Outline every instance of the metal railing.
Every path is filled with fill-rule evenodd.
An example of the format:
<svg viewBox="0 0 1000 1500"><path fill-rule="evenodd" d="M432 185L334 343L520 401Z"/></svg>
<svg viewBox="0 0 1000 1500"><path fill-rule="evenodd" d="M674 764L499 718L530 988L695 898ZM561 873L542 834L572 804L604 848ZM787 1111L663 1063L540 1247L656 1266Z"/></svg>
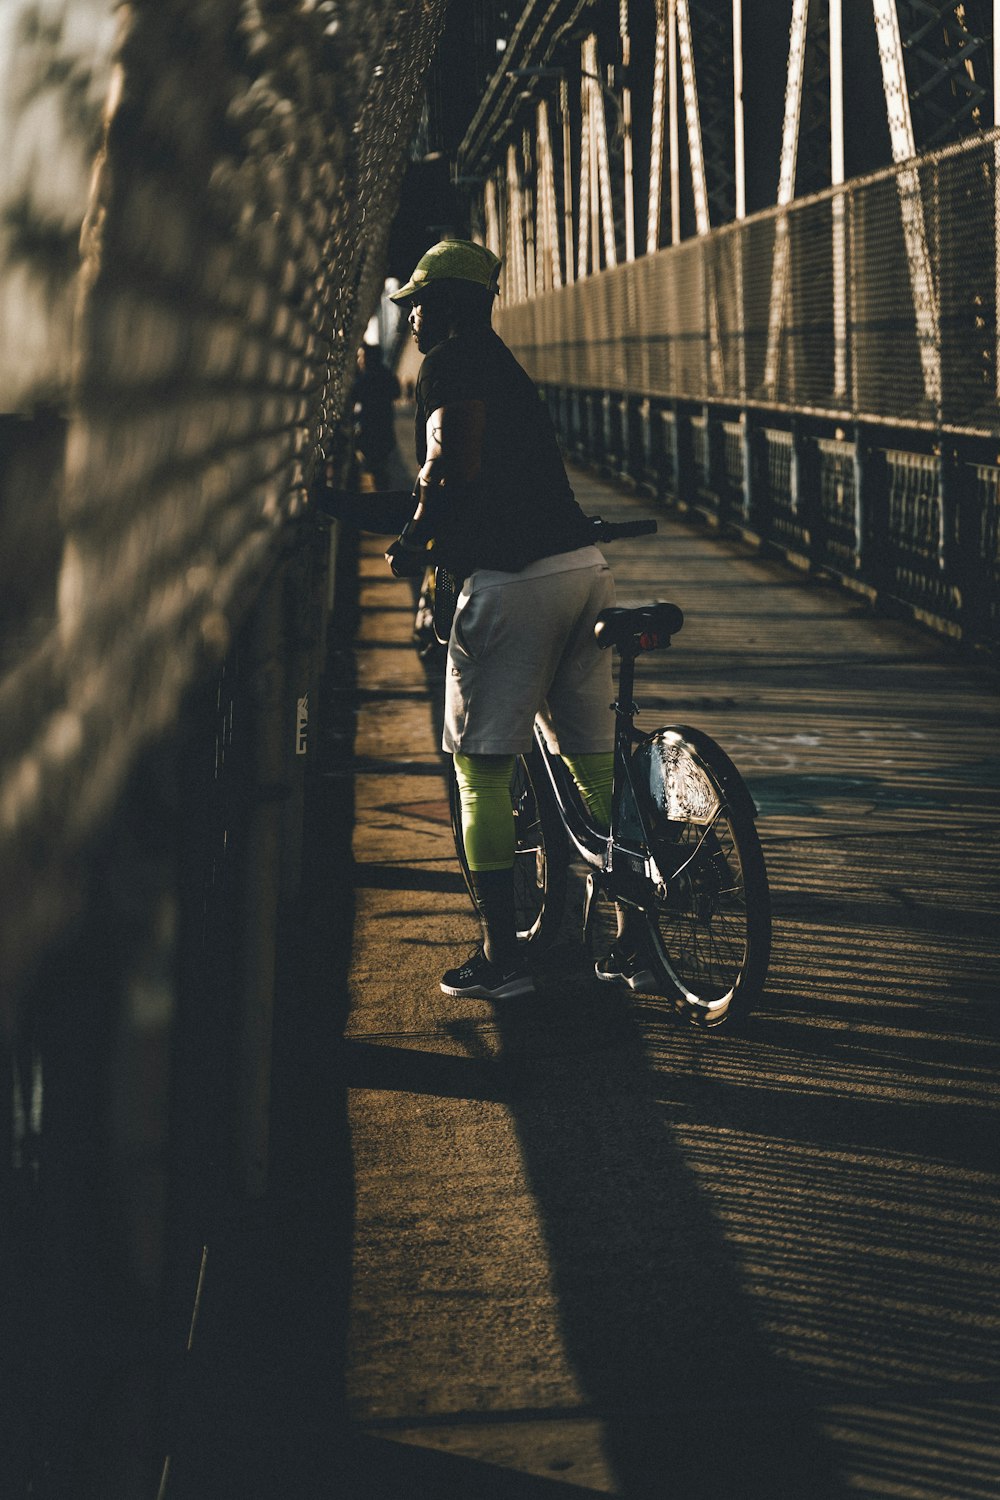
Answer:
<svg viewBox="0 0 1000 1500"><path fill-rule="evenodd" d="M500 333L547 393L569 448L825 570L906 604L941 630L972 640L995 640L1000 622L996 551L1000 422L997 307L1000 132L993 133L714 232L499 311Z"/></svg>

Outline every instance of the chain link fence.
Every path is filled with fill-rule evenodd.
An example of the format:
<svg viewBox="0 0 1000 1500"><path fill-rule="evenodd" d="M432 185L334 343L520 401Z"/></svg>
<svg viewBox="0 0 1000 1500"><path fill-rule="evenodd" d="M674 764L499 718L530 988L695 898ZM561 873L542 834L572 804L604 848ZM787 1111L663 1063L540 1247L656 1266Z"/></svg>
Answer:
<svg viewBox="0 0 1000 1500"><path fill-rule="evenodd" d="M752 218L524 302L504 305L498 324L504 337L539 382L570 387L628 391L637 395L732 404L982 436L999 434L996 309L998 266L997 200L1000 133L994 131L952 148Z"/></svg>
<svg viewBox="0 0 1000 1500"><path fill-rule="evenodd" d="M445 0L16 0L0 10L0 118L7 145L0 167L0 1008L5 1085L0 1140L5 1265L0 1396L11 1441L0 1446L0 1492L138 1497L175 1492L168 1473L199 1295L217 1305L228 1223L264 1195L303 1080L275 1082L296 1023L315 1044L349 940L349 919L330 909L330 842L346 861L351 810L346 784L319 775L316 699L321 673L345 672L330 623L332 548L306 497L320 454L344 467L353 448L344 411L358 345L382 288L387 238L422 104L422 82L444 22ZM322 973L323 1004L309 1012L311 963Z"/></svg>
<svg viewBox="0 0 1000 1500"><path fill-rule="evenodd" d="M6 352L5 541L0 558L0 595L19 602L6 616L0 689L0 968L7 994L76 904L76 856L112 807L140 750L171 729L188 684L227 656L234 629L305 505L305 485L319 451L330 444L353 373L354 352L382 285L384 248L419 104L421 81L443 22L444 0L283 0L136 0L120 9L113 58L101 51L106 6L84 5L91 29L70 22L71 7L23 6L12 32L11 79L24 76L26 57L61 121L60 295L44 297L41 243L55 221L30 180L7 182L2 254L32 292L24 315L37 334L24 369ZM109 79L97 166L86 158L87 123L74 136L66 123L69 104L88 100ZM69 264L82 173L89 182L79 258Z"/></svg>
<svg viewBox="0 0 1000 1500"><path fill-rule="evenodd" d="M997 288L1000 269L997 204L1000 133L995 132L716 232L499 311L499 330L546 392L565 441L578 455L752 536L797 562L835 575L873 597L900 602L935 629L994 647L1000 638L1000 560L996 542L1000 509Z"/></svg>

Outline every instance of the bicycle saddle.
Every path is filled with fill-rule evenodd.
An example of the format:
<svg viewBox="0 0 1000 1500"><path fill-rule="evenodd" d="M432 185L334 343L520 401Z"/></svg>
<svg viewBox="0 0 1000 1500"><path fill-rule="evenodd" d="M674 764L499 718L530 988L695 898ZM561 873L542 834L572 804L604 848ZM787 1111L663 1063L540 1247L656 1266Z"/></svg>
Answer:
<svg viewBox="0 0 1000 1500"><path fill-rule="evenodd" d="M639 652L669 645L671 636L679 632L683 624L683 614L679 607L669 602L658 602L636 607L613 607L600 611L594 629L595 640L602 650L614 646Z"/></svg>

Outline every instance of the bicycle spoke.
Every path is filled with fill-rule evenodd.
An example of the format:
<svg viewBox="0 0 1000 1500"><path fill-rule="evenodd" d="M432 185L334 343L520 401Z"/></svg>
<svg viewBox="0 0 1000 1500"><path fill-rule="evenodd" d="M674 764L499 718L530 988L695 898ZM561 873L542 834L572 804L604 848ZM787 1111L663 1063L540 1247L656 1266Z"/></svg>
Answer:
<svg viewBox="0 0 1000 1500"><path fill-rule="evenodd" d="M686 825L676 845L674 877L668 881L668 894L655 916L673 975L684 991L706 1004L721 1001L733 991L745 962L747 946L747 906L741 868L725 805L720 805L706 827Z"/></svg>

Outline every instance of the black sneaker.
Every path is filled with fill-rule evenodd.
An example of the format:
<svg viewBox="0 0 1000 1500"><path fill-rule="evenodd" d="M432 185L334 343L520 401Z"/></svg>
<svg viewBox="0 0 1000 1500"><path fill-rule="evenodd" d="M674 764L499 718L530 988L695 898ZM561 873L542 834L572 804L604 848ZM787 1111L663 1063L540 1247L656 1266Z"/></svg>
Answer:
<svg viewBox="0 0 1000 1500"><path fill-rule="evenodd" d="M655 989L656 985L655 976L639 954L626 950L620 951L614 944L606 956L595 963L595 975L600 981L624 983L632 990L647 992Z"/></svg>
<svg viewBox="0 0 1000 1500"><path fill-rule="evenodd" d="M446 971L440 982L442 992L451 996L487 999L504 999L533 994L535 989L533 978L520 965L504 970L488 960L481 946L459 967Z"/></svg>

